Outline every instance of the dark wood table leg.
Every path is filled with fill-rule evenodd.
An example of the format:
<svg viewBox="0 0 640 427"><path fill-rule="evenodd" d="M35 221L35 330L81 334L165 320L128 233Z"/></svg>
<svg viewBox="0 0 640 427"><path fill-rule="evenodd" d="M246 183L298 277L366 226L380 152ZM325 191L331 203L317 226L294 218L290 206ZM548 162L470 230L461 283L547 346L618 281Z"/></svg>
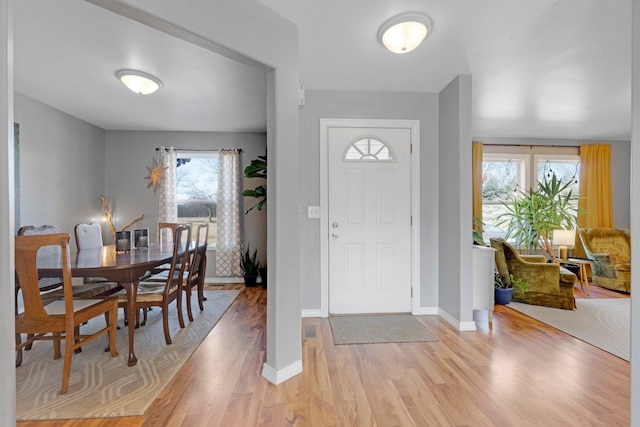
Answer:
<svg viewBox="0 0 640 427"><path fill-rule="evenodd" d="M126 291L127 297L128 326L129 353L128 354L128 366L133 366L138 362L134 352L134 336L136 323L135 319L136 311L136 304L138 281L127 283L122 283L122 285Z"/></svg>

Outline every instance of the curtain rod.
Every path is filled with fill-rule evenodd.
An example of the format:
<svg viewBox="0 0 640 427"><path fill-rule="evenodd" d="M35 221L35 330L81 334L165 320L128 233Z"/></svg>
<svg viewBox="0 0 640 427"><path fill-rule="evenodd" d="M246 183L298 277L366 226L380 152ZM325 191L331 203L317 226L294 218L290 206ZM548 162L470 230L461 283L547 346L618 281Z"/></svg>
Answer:
<svg viewBox="0 0 640 427"><path fill-rule="evenodd" d="M486 144L482 143L483 146L494 147L503 147L507 146L518 147L543 148L547 147L554 148L578 148L581 146L579 145L549 145L527 144Z"/></svg>
<svg viewBox="0 0 640 427"><path fill-rule="evenodd" d="M227 151L231 149L208 149L210 150L204 149L193 149L177 148L173 148L177 151L189 151L193 152L222 151ZM236 148L240 153L244 150L240 148ZM155 149L156 151L160 151L160 147L156 147ZM165 151L168 151L168 148L165 148Z"/></svg>

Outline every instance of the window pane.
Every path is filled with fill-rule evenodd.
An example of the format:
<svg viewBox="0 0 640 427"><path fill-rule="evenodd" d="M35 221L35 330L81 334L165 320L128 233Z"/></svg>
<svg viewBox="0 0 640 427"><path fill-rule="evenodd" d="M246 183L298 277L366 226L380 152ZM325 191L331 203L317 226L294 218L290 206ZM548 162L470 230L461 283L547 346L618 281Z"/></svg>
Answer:
<svg viewBox="0 0 640 427"><path fill-rule="evenodd" d="M212 153L211 157L180 158L179 161L185 163L179 164L176 170L177 190L177 198L179 202L194 200L204 200L217 201L218 169L218 156Z"/></svg>
<svg viewBox="0 0 640 427"><path fill-rule="evenodd" d="M364 138L353 143L348 149L344 157L344 160L380 160L391 161L393 158L391 151L385 143L379 140L371 138Z"/></svg>
<svg viewBox="0 0 640 427"><path fill-rule="evenodd" d="M546 179L550 179L553 174L564 183L566 183L572 180L573 184L569 187L574 195L578 195L579 187L579 181L580 167L579 160L564 160L544 159L538 161L537 168L537 179L542 182Z"/></svg>
<svg viewBox="0 0 640 427"><path fill-rule="evenodd" d="M218 153L198 153L197 157L178 156L178 160L176 172L177 183L178 217L181 222L187 222L192 224L204 222L209 223L209 230L208 243L215 244L217 239L217 226L216 221L218 174Z"/></svg>
<svg viewBox="0 0 640 427"><path fill-rule="evenodd" d="M518 163L509 161L490 161L483 162L482 181L482 193L483 203L489 201L507 201L512 198L518 181Z"/></svg>

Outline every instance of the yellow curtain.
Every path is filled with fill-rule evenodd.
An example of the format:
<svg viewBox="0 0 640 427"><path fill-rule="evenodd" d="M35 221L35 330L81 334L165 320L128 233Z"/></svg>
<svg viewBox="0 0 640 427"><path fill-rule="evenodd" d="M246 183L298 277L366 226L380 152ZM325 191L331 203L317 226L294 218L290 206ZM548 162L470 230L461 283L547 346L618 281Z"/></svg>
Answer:
<svg viewBox="0 0 640 427"><path fill-rule="evenodd" d="M472 168L473 190L473 206L472 210L474 218L478 218L481 222L482 218L482 171L483 149L482 142L472 142ZM474 221L474 229L477 231L482 232L482 227L481 223Z"/></svg>
<svg viewBox="0 0 640 427"><path fill-rule="evenodd" d="M584 145L580 147L580 178L579 182L580 192L579 208L587 213L578 215L578 224L579 228L600 227L614 227L611 181L610 161L611 155L611 146L606 144L598 145Z"/></svg>
<svg viewBox="0 0 640 427"><path fill-rule="evenodd" d="M578 215L578 228L603 227L614 228L614 223L612 199L610 162L611 154L611 146L607 144L600 144L596 145L581 145L580 150L580 175L579 184L580 190L579 209L587 213ZM576 243L573 256L586 257L580 238L576 235Z"/></svg>

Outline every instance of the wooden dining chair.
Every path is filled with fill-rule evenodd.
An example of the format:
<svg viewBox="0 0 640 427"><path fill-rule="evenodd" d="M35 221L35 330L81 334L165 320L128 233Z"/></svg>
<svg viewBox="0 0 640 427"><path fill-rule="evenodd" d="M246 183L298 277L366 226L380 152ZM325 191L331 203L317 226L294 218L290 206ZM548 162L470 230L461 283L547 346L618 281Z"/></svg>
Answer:
<svg viewBox="0 0 640 427"><path fill-rule="evenodd" d="M185 327L182 311L182 284L185 271L189 264L191 237L191 225L182 224L177 226L173 234L173 252L169 270L166 278L161 281L154 280L154 276L139 283L137 292L136 305L136 315L142 309L153 307L161 307L162 311L163 327L166 343L171 344L171 340L168 323L169 304L175 300L180 328ZM125 290L116 292L121 307L127 307L127 296Z"/></svg>
<svg viewBox="0 0 640 427"><path fill-rule="evenodd" d="M121 288L116 282L102 282L88 283L81 285L72 285L72 292L74 298L88 298L107 295ZM40 290L47 299L59 299L64 297L64 291L62 287L63 282L61 277L43 277L38 280ZM30 225L19 227L17 235L22 236L45 235L55 234L59 233L58 227L51 225L36 226ZM38 256L60 255L60 248L56 246L43 246L38 251ZM20 284L16 279L15 286L15 309L17 314L19 303ZM22 352L19 352L16 362L16 366L20 366L22 359ZM31 344L25 345L25 350L31 350ZM80 352L82 348L78 348L75 352Z"/></svg>
<svg viewBox="0 0 640 427"><path fill-rule="evenodd" d="M201 223L196 225L196 235L195 246L191 258L189 266L188 275L186 279L183 283L183 290L185 291L188 319L193 322L193 317L191 305L191 300L192 288L196 286L198 299L200 311L204 310L204 306L203 301L205 301L204 292L204 284L206 272L206 257L208 233L209 227L208 223Z"/></svg>
<svg viewBox="0 0 640 427"><path fill-rule="evenodd" d="M80 223L75 225L74 230L75 241L78 251L85 249L94 249L103 247L102 228L100 224L96 223ZM96 277L84 277L83 280L84 284L90 284L99 283L108 284L109 290L113 290L111 293L123 288L116 282L109 282L106 278Z"/></svg>
<svg viewBox="0 0 640 427"><path fill-rule="evenodd" d="M121 287L116 282L97 281L96 282L86 283L82 285L73 285L72 290L73 296L77 298L91 298L89 297L108 295ZM44 277L39 280L39 284L41 292L46 292L46 297L54 299L63 297L62 278L52 278ZM43 235L59 233L58 227L51 225L44 225L39 227L31 226L24 226L19 229L17 234L20 236ZM59 255L59 248L53 246L51 247L44 247L39 250L38 256ZM18 282L16 283L16 300L20 290Z"/></svg>
<svg viewBox="0 0 640 427"><path fill-rule="evenodd" d="M69 245L71 235L64 233L23 236L15 236L15 266L16 276L22 290L24 301L24 310L15 316L16 350L21 356L22 349L38 340L52 340L54 344L54 359L61 358L61 341L64 340L64 356L61 394L67 393L70 374L72 357L74 350L106 333L109 337L109 348L112 357L117 357L116 344L116 328L118 301L115 297L84 299L74 298L71 280L71 265ZM42 295L40 287L37 264L38 250L49 246L58 248L61 255L63 298L54 300ZM107 319L107 326L89 335L79 333L79 326L93 318L104 315ZM28 334L26 342L21 342L21 334Z"/></svg>

